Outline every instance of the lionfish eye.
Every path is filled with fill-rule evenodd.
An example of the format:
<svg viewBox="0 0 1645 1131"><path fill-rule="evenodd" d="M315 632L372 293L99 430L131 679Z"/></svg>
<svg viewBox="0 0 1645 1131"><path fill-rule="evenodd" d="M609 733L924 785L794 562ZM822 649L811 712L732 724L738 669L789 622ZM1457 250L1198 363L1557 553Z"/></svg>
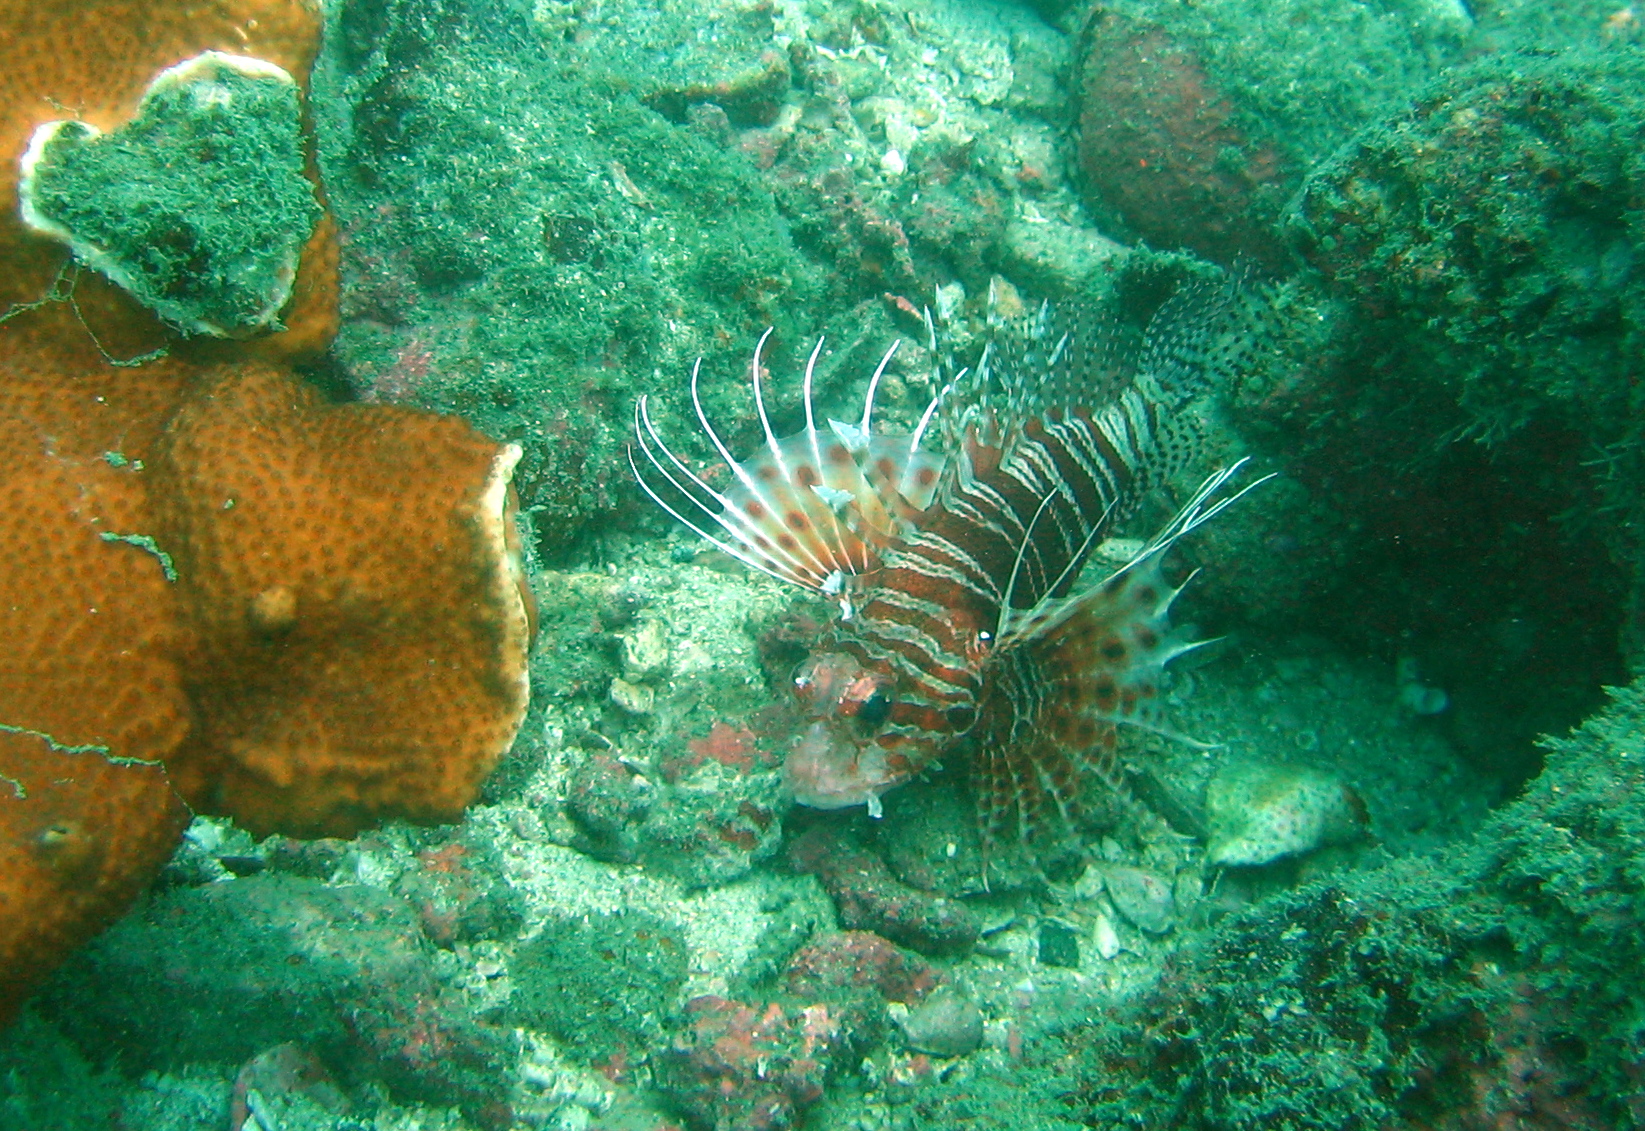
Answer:
<svg viewBox="0 0 1645 1131"><path fill-rule="evenodd" d="M889 716L891 705L891 699L884 688L876 688L870 696L863 700L856 713L856 717L867 727L871 729L879 727Z"/></svg>

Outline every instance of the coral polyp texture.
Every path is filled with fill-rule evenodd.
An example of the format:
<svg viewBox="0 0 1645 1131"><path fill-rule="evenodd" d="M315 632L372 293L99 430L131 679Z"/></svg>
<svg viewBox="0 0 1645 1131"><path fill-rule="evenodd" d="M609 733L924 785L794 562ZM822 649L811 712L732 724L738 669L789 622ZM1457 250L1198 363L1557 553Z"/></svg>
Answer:
<svg viewBox="0 0 1645 1131"><path fill-rule="evenodd" d="M85 1L13 6L0 13L0 139L13 175L0 181L0 438L8 457L0 469L0 634L0 1024L43 975L130 902L165 860L192 809L230 815L256 831L346 834L389 816L431 821L456 818L511 741L525 712L531 613L514 537L510 480L520 449L490 441L459 421L403 409L328 405L280 360L323 346L335 324L330 226L304 209L286 247L308 246L286 314L294 331L243 343L189 343L109 283L87 273L54 285L67 257L61 243L24 228L18 217L16 172L31 133L72 105L83 123L117 136L157 74L204 51L233 47L303 80L319 35L318 10L294 0L180 6ZM169 352L134 366L112 364L107 351L161 345ZM233 288L220 280L206 289L212 302Z"/></svg>
<svg viewBox="0 0 1645 1131"><path fill-rule="evenodd" d="M308 388L267 367L252 365L218 374L173 417L154 470L170 486L161 503L160 544L173 546L184 622L194 631L183 679L199 721L167 762L178 789L195 807L231 815L254 832L345 836L389 813L427 822L456 819L511 741L525 707L528 615L522 577L509 541L508 485L520 449L492 443L457 419L386 406L327 406Z"/></svg>

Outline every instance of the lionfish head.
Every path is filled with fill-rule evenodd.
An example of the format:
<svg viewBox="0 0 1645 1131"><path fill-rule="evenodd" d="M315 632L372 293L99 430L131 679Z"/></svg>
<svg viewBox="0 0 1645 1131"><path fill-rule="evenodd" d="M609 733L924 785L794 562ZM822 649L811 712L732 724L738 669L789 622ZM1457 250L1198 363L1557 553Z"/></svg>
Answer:
<svg viewBox="0 0 1645 1131"><path fill-rule="evenodd" d="M811 655L794 678L794 692L804 719L784 765L784 777L799 804L824 810L866 805L871 815L879 816L881 794L913 778L922 761L903 749L884 732L897 694L889 671L870 669L848 653L824 650Z"/></svg>

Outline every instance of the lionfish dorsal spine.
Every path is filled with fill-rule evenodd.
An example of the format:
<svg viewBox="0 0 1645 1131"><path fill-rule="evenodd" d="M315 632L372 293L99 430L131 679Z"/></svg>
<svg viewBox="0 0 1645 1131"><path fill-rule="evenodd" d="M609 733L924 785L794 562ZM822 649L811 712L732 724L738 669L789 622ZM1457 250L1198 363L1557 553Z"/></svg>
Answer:
<svg viewBox="0 0 1645 1131"><path fill-rule="evenodd" d="M1081 591L1060 599L1051 596L1055 588L1032 607L1022 610L1008 607L1002 611L1001 640L1030 640L1045 636L1076 612L1082 604L1099 598L1126 575L1158 563L1178 541L1213 519L1252 490L1273 478L1273 474L1263 476L1228 494L1225 489L1249 461L1243 458L1211 473L1165 525L1153 534L1133 556L1101 580ZM1161 590L1166 595L1155 615L1162 619L1176 596L1187 583L1186 579L1181 586ZM1167 660L1202 645L1203 640L1171 652Z"/></svg>
<svg viewBox="0 0 1645 1131"><path fill-rule="evenodd" d="M894 341L873 372L858 424L829 420L827 428L819 428L813 404L814 373L825 343L819 338L807 361L801 386L805 428L796 434L778 438L766 407L763 352L772 331L768 328L757 343L750 368L750 385L764 445L747 459L737 460L709 418L700 393L700 360L693 368L689 392L699 426L732 478L725 490L715 489L664 441L650 414L648 398L641 396L636 406L636 440L645 460L677 496L672 500L643 474L631 450L630 463L644 492L663 509L707 541L752 569L831 598L842 594L845 579L877 568L884 548L907 534L931 504L944 474L945 456L920 449L920 443L942 397L938 393L913 435L875 435L872 430L876 392L899 346ZM710 521L687 517L693 509Z"/></svg>

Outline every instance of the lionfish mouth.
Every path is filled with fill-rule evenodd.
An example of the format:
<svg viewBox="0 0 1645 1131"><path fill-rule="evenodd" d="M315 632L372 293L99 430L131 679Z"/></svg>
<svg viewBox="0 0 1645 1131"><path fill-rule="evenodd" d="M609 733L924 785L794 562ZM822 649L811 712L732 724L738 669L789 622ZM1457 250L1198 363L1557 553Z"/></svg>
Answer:
<svg viewBox="0 0 1645 1131"><path fill-rule="evenodd" d="M880 798L887 791L909 780L910 775L894 770L884 750L873 743L855 743L830 723L819 721L810 725L795 738L783 768L784 779L799 804L822 810L832 810L865 805L871 817L878 818L882 813Z"/></svg>

